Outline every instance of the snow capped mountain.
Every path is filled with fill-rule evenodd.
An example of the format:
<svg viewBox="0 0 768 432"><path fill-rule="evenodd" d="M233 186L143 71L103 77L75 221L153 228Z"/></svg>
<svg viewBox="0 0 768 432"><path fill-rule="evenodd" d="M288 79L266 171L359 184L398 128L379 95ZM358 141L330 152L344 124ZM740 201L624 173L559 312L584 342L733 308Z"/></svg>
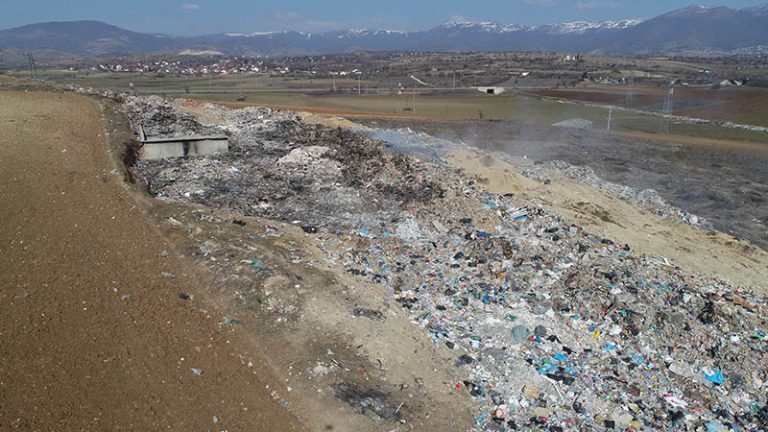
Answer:
<svg viewBox="0 0 768 432"><path fill-rule="evenodd" d="M390 30L366 29L354 29L346 31L332 32L336 34L336 38L341 39L347 38L366 37L378 36L399 35L403 35L408 33L404 31Z"/></svg>
<svg viewBox="0 0 768 432"><path fill-rule="evenodd" d="M244 37L248 38L252 37L269 36L292 33L288 31L276 31L274 32L263 32L241 33L225 33L226 36L231 37ZM298 34L302 34L304 33L298 32L294 32Z"/></svg>
<svg viewBox="0 0 768 432"><path fill-rule="evenodd" d="M445 23L437 27L437 29L456 30L464 30L483 31L489 33L496 33L500 34L518 32L528 32L543 31L550 34L566 34L573 33L582 34L589 31L610 30L622 30L640 24L646 20L641 19L629 19L625 20L593 22L589 21L578 21L555 24L550 24L535 26L527 26L516 24L501 24L494 22L482 22L454 21Z"/></svg>
<svg viewBox="0 0 768 432"><path fill-rule="evenodd" d="M481 31L489 33L508 33L520 31L526 31L531 29L531 27L515 24L501 24L494 22L451 21L436 27L436 29L451 30L462 30Z"/></svg>
<svg viewBox="0 0 768 432"><path fill-rule="evenodd" d="M582 34L589 31L612 30L623 30L637 25L645 21L644 19L629 19L625 20L595 22L585 21L578 21L549 25L539 26L536 28L545 30L551 34L571 34L569 33Z"/></svg>

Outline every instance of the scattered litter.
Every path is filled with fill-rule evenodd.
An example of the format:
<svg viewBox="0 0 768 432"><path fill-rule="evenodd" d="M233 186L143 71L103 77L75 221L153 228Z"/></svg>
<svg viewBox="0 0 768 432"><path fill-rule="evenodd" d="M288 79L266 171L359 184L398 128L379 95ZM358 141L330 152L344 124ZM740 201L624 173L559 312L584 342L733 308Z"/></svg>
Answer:
<svg viewBox="0 0 768 432"><path fill-rule="evenodd" d="M354 316L360 317L364 317L370 319L381 321L386 320L382 312L377 310L362 308L355 308L353 312Z"/></svg>
<svg viewBox="0 0 768 432"><path fill-rule="evenodd" d="M242 262L257 270L265 270L266 268L264 265L253 259L249 260L244 260L240 262Z"/></svg>
<svg viewBox="0 0 768 432"><path fill-rule="evenodd" d="M221 322L220 323L221 326L233 326L242 324L242 321L228 317L229 316L224 316Z"/></svg>
<svg viewBox="0 0 768 432"><path fill-rule="evenodd" d="M221 110L221 125L204 125L171 110L162 99L136 98L128 100L129 115L158 129L182 133L212 128L230 135L231 151L222 155L142 162L135 172L158 198L205 205L225 211L298 224L326 254L327 264L342 266L349 274L378 284L438 346L451 349L456 361L454 389L465 392L477 402L476 431L532 430L549 431L609 430L636 431L711 430L757 432L768 422L767 306L765 297L712 275L688 274L662 257L640 255L625 245L586 233L580 226L516 196L490 194L451 167L385 151L384 143L354 132L306 124L290 113L259 109ZM534 166L526 175L546 182L559 172L658 213L709 230L709 222L667 205L654 191L639 191L603 182L590 169L553 162ZM400 420L409 406L376 389L341 383L335 386L336 396L377 421ZM377 309L353 309L353 315L376 320L385 317ZM283 316L293 310L293 305L267 305L274 314ZM257 270L267 270L263 264L252 258L241 262ZM280 229L267 227L265 236L281 237ZM419 146L418 138L409 144L409 150Z"/></svg>

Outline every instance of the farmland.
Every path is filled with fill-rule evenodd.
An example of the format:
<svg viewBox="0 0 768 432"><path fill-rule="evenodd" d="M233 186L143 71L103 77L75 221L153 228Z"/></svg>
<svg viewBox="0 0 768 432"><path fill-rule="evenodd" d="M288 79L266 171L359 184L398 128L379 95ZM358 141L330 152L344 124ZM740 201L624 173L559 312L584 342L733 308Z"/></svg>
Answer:
<svg viewBox="0 0 768 432"><path fill-rule="evenodd" d="M500 95L486 95L467 85L483 80L463 81L456 88L419 86L401 70L397 74L357 77L272 76L261 74L195 77L185 76L163 76L148 74L89 73L53 70L42 72L39 78L52 83L112 89L143 94L153 94L235 104L239 106L252 105L360 117L374 117L447 121L463 120L520 121L543 127L571 118L581 118L592 122L594 129L608 130L609 114L608 105L617 107L610 116L612 133L666 134L702 138L758 142L767 142L765 132L722 127L716 124L700 124L664 120L659 115L665 104L667 87L658 82L621 85L583 84L569 88L541 84L545 86L529 85L535 81L505 82L506 92ZM727 121L757 126L768 126L768 90L754 87L726 88L677 87L671 114L708 120L718 123Z"/></svg>

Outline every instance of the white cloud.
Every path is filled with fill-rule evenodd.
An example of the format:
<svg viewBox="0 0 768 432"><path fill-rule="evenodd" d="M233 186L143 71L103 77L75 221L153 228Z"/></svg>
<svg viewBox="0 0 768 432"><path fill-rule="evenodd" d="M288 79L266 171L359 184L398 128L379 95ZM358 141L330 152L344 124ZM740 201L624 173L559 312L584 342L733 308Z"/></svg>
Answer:
<svg viewBox="0 0 768 432"><path fill-rule="evenodd" d="M199 4L189 3L183 3L181 6L182 9L188 11L197 11L201 9L201 7Z"/></svg>
<svg viewBox="0 0 768 432"><path fill-rule="evenodd" d="M587 10L602 9L615 8L621 5L617 2L611 1L605 1L593 0L595 1L579 2L576 6L576 10Z"/></svg>

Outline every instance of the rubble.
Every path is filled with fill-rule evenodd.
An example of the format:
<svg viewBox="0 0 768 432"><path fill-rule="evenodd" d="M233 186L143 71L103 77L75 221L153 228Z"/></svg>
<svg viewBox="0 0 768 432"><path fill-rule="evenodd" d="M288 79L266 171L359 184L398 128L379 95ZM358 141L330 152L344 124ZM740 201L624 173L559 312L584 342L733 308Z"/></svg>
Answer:
<svg viewBox="0 0 768 432"><path fill-rule="evenodd" d="M426 177L420 162L382 151L383 143L345 130L304 124L295 116L248 109L233 112L228 122L218 128L230 135L231 146L229 154L206 158L169 159L158 161L140 161L138 171L153 194L162 199L180 199L234 211L249 216L258 216L299 222L303 226L310 227L343 225L349 229L363 226L372 228L394 218L410 203L427 201L442 194L442 187ZM149 123L148 127L172 129L204 128L186 116L174 113L170 107L154 99L143 99L138 104L132 100L126 104L132 118L142 122L158 120L160 127ZM146 114L153 111L161 114Z"/></svg>
<svg viewBox="0 0 768 432"><path fill-rule="evenodd" d="M546 182L556 173L562 174L571 179L606 192L618 197L623 200L650 210L655 214L663 218L672 218L695 227L709 231L714 231L713 225L705 219L689 213L666 202L656 190L650 189L640 190L627 186L606 181L597 176L593 169L587 166L575 166L563 161L556 160L537 163L532 167L523 171L523 175L541 182Z"/></svg>
<svg viewBox="0 0 768 432"><path fill-rule="evenodd" d="M214 128L229 134L233 150L227 155L139 162L135 172L158 198L199 204L246 215L277 219L299 225L327 254L327 263L386 287L392 301L407 309L414 324L424 329L436 344L456 352L455 379L450 388L471 394L478 406L474 430L570 431L605 430L638 431L764 431L767 420L768 367L766 299L750 290L713 276L690 274L659 257L636 255L629 246L594 236L561 217L512 196L490 194L449 166L389 152L385 143L351 131L306 124L294 115L270 110L221 111L221 124L202 125L172 111L160 100L128 98L129 115L167 129ZM687 218L690 224L707 227L706 222L669 207L655 192L633 190L601 182L591 170L552 161L529 171L528 176L544 179L551 168L634 202L652 205L664 215ZM376 389L340 385L336 395L365 414L397 421L404 411ZM353 313L362 319L385 319L378 310L358 308ZM257 271L267 267L255 260L249 264Z"/></svg>

